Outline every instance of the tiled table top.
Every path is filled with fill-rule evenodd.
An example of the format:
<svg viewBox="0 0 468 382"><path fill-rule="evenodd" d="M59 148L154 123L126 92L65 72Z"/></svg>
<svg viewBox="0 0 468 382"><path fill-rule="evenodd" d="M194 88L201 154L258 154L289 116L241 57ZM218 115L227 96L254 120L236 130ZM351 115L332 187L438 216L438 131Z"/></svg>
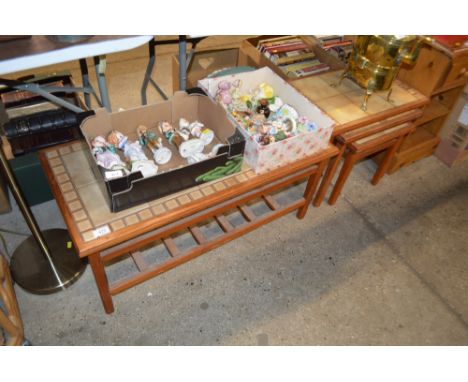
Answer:
<svg viewBox="0 0 468 382"><path fill-rule="evenodd" d="M365 95L365 90L349 79L345 78L339 86L331 86L338 84L342 71L336 71L305 78L301 80L292 81L291 84L325 112L338 123L335 129L335 134L347 129L354 124L358 127L371 117L381 115L385 118L390 114L399 114L403 108L409 108L413 105L417 107L421 106L428 102L427 98L416 90L397 80L393 81L390 100L387 100L388 91L376 91L368 100L367 110L363 111L360 107Z"/></svg>
<svg viewBox="0 0 468 382"><path fill-rule="evenodd" d="M96 230L104 228L104 232L114 233L171 211L179 207L246 181L255 176L254 172L249 168L245 166L241 172L219 180L208 183L146 203L115 213L111 212L106 198L103 194L105 190L92 171L89 160L90 154L86 145L80 142L76 142L57 148L53 148L45 151L45 157L51 170L51 174L59 190L68 213L67 223L73 225L84 243L99 239L99 234Z"/></svg>

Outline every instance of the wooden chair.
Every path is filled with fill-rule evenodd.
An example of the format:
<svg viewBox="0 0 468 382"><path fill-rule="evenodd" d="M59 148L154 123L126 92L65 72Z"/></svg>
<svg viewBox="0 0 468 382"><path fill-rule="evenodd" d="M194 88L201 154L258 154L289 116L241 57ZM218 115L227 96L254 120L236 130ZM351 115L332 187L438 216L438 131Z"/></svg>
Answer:
<svg viewBox="0 0 468 382"><path fill-rule="evenodd" d="M416 109L358 129L347 132L335 137L335 143L340 149L339 154L330 161L313 204L317 207L321 205L331 181L342 158L346 157L339 176L328 201L330 205L335 204L354 165L357 161L379 152L386 150L386 151L372 179L372 184L376 186L387 170L390 162L406 136L407 136L414 130L414 126L412 122L422 115L422 110Z"/></svg>
<svg viewBox="0 0 468 382"><path fill-rule="evenodd" d="M9 270L8 263L2 254L0 254L0 345L11 345L18 346L24 344L24 336L23 325L17 302L15 293L13 288L11 276Z"/></svg>

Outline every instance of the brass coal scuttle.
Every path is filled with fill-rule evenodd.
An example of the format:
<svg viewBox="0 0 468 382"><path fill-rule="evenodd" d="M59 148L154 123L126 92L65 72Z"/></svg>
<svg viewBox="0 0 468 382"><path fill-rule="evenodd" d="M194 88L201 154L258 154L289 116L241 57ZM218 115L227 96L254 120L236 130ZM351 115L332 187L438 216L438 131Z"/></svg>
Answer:
<svg viewBox="0 0 468 382"><path fill-rule="evenodd" d="M417 58L422 44L426 38L418 36L374 35L359 35L354 44L353 51L350 57L347 68L341 76L339 83L346 77L351 79L366 90L366 94L361 105L361 110L367 110L367 102L370 96L374 91L381 90L388 90L387 99L390 99L392 83L397 74L401 64L413 64Z"/></svg>

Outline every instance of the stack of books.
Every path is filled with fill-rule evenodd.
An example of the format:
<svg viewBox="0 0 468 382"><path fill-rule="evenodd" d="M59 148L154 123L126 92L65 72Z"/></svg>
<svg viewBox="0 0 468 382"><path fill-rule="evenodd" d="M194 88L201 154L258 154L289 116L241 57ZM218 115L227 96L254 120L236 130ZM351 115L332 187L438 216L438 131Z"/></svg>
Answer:
<svg viewBox="0 0 468 382"><path fill-rule="evenodd" d="M260 40L256 48L267 58L271 61L289 77L293 78L297 78L330 70L330 68L327 64L323 63L318 59L310 46L297 36L284 36L268 39Z"/></svg>
<svg viewBox="0 0 468 382"><path fill-rule="evenodd" d="M326 50L333 56L347 64L353 48L353 41L349 39L345 39L344 35L324 35L320 36L315 36L319 42L322 49Z"/></svg>

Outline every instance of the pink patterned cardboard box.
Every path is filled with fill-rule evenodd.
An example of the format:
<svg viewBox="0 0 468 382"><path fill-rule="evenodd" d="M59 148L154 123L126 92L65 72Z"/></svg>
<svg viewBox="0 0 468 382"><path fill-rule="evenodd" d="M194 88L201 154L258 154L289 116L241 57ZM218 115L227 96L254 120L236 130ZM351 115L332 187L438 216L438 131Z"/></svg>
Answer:
<svg viewBox="0 0 468 382"><path fill-rule="evenodd" d="M282 99L286 104L290 105L302 116L315 123L316 127L313 131L307 132L279 141L266 145L262 145L254 139L247 130L236 121L239 129L246 139L246 145L244 153L245 160L256 173L264 173L279 166L283 166L316 153L328 145L335 123L336 122L285 81L268 68L266 67L254 71L200 80L198 84L214 100L218 91L218 84L222 81L227 80L233 82L239 79L240 91L247 91L255 88L261 84L266 83L272 86L276 95Z"/></svg>

